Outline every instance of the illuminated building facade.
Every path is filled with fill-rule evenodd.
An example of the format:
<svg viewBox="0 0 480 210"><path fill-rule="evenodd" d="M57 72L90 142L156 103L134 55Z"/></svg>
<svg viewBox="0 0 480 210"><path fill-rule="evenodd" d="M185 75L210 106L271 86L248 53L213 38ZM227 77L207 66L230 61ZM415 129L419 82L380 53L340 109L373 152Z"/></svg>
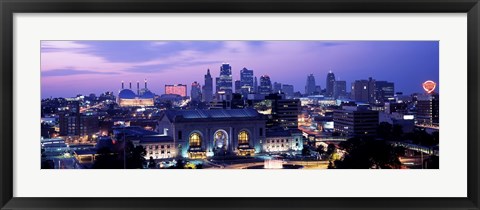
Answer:
<svg viewBox="0 0 480 210"><path fill-rule="evenodd" d="M417 125L429 126L438 127L439 125L439 94L435 93L430 94L422 95L417 96L417 101L416 105L417 115L416 117Z"/></svg>
<svg viewBox="0 0 480 210"><path fill-rule="evenodd" d="M192 83L191 88L191 100L193 101L197 101L197 102L201 101L202 96L201 89L201 85L197 82L196 81Z"/></svg>
<svg viewBox="0 0 480 210"><path fill-rule="evenodd" d="M241 91L240 91L244 97L250 93L254 92L254 75L253 70L250 70L246 68L243 68L240 72Z"/></svg>
<svg viewBox="0 0 480 210"><path fill-rule="evenodd" d="M333 114L334 130L346 136L372 136L376 135L377 129L379 122L379 112L366 109L367 108L354 106L352 107L344 107L340 110L335 110Z"/></svg>
<svg viewBox="0 0 480 210"><path fill-rule="evenodd" d="M264 75L260 77L260 86L258 88L258 93L267 95L271 93L272 93L272 84L269 76L268 75Z"/></svg>
<svg viewBox="0 0 480 210"><path fill-rule="evenodd" d="M335 80L335 76L333 72L331 71L329 71L328 75L327 73L326 84L326 96L329 97L333 97L334 93Z"/></svg>
<svg viewBox="0 0 480 210"><path fill-rule="evenodd" d="M389 101L390 100L394 100L394 92L395 94L394 88L394 84L393 82L381 81L376 81L375 84L375 92L376 102L379 103L384 103Z"/></svg>
<svg viewBox="0 0 480 210"><path fill-rule="evenodd" d="M165 111L158 124L157 131L161 131L166 130L168 136L172 136L179 153L182 157L196 159L203 159L209 156L228 155L251 156L261 151L261 145L265 140L265 118L256 111L252 109L234 109L230 110L218 109L212 109L210 110L169 110Z"/></svg>
<svg viewBox="0 0 480 210"><path fill-rule="evenodd" d="M147 89L147 83L145 79L145 86L141 94L140 91L140 86L138 80L137 83L137 93L136 95L132 89L131 81L128 89L124 88L124 84L122 80L122 89L119 93L117 99L117 104L122 107L140 107L153 106L154 104L154 100L155 94L154 94Z"/></svg>
<svg viewBox="0 0 480 210"><path fill-rule="evenodd" d="M367 79L369 80L356 80L356 81L352 83L351 94L351 98L357 102L371 103L374 104L375 102L375 80L371 78Z"/></svg>
<svg viewBox="0 0 480 210"><path fill-rule="evenodd" d="M186 97L187 95L187 85L177 84L173 85L165 85L165 94L174 94L179 95L183 97Z"/></svg>
<svg viewBox="0 0 480 210"><path fill-rule="evenodd" d="M78 101L71 101L67 109L60 113L59 114L59 132L60 136L86 136L90 137L99 131L99 121L98 116L88 113L80 113L80 107Z"/></svg>
<svg viewBox="0 0 480 210"><path fill-rule="evenodd" d="M221 67L220 68L220 73L219 77L216 78L216 92L224 91L225 93L230 94L233 92L232 89L233 84L232 83L232 70L231 66L227 63L223 63Z"/></svg>
<svg viewBox="0 0 480 210"><path fill-rule="evenodd" d="M346 81L335 81L334 85L333 98L336 99L341 98L346 96Z"/></svg>
<svg viewBox="0 0 480 210"><path fill-rule="evenodd" d="M282 91L285 95L286 98L289 99L293 98L294 94L294 87L293 85L283 84L282 87Z"/></svg>
<svg viewBox="0 0 480 210"><path fill-rule="evenodd" d="M434 91L436 87L436 83L430 80L428 80L422 84L423 88L426 92L424 95L417 96L416 108L417 112L416 121L417 119L417 125L427 126L432 127L439 127L439 94Z"/></svg>
<svg viewBox="0 0 480 210"><path fill-rule="evenodd" d="M208 103L212 101L213 93L213 81L210 72L209 68L207 71L207 73L204 77L203 95L202 96L203 101Z"/></svg>
<svg viewBox="0 0 480 210"><path fill-rule="evenodd" d="M315 78L313 74L310 74L307 78L305 89L305 95L313 95L315 91L316 87Z"/></svg>
<svg viewBox="0 0 480 210"><path fill-rule="evenodd" d="M298 116L301 112L301 105L300 100L296 99L284 99L284 94L271 94L267 96L264 99L270 101L271 107L271 111L269 121L267 121L267 127L280 127L284 129L298 129Z"/></svg>
<svg viewBox="0 0 480 210"><path fill-rule="evenodd" d="M262 144L262 150L265 152L270 153L293 152L300 152L303 148L303 142L302 133L298 130L285 130L267 130L266 136L266 140L264 144Z"/></svg>

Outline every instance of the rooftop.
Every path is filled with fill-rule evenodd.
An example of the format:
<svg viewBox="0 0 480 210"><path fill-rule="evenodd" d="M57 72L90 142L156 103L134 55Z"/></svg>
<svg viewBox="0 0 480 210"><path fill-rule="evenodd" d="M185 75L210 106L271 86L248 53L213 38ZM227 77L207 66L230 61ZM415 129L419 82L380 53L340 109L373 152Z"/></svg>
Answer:
<svg viewBox="0 0 480 210"><path fill-rule="evenodd" d="M154 136L145 136L140 139L140 143L152 143L169 142L173 142L173 138L170 136L161 136L158 135Z"/></svg>
<svg viewBox="0 0 480 210"><path fill-rule="evenodd" d="M172 120L176 117L181 117L185 119L208 119L237 118L255 118L261 116L256 110L252 109L233 109L229 110L221 109L211 109L209 110L167 110L165 113L168 118Z"/></svg>

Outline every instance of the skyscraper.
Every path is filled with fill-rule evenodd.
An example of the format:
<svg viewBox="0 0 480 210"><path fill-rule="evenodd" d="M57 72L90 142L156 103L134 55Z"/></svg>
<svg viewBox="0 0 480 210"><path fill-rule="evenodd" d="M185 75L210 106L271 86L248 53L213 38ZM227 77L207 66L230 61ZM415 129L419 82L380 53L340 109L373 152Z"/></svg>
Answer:
<svg viewBox="0 0 480 210"><path fill-rule="evenodd" d="M313 95L315 91L316 87L315 79L313 75L314 74L310 74L307 78L305 89L305 94L308 95Z"/></svg>
<svg viewBox="0 0 480 210"><path fill-rule="evenodd" d="M233 87L232 80L232 73L231 66L227 63L223 63L221 67L220 68L220 74L216 81L217 82L216 87L217 85L217 93L220 91L225 92L225 94L232 94L232 85Z"/></svg>
<svg viewBox="0 0 480 210"><path fill-rule="evenodd" d="M285 99L281 96L284 94L278 94L274 93L269 95L265 97L265 100L271 101L272 110L271 113L271 117L268 118L266 126L270 128L275 127L280 127L284 129L298 129L298 116L301 112L301 104L299 99Z"/></svg>
<svg viewBox="0 0 480 210"><path fill-rule="evenodd" d="M273 92L276 93L282 92L282 84L280 83L274 82L273 87Z"/></svg>
<svg viewBox="0 0 480 210"><path fill-rule="evenodd" d="M243 68L240 72L241 90L242 95L246 96L249 93L254 92L254 79L253 70L250 70L246 68Z"/></svg>
<svg viewBox="0 0 480 210"><path fill-rule="evenodd" d="M417 114L416 118L417 122L418 125L439 127L439 94L437 93L432 93L430 94L426 94L417 96L417 101L416 106Z"/></svg>
<svg viewBox="0 0 480 210"><path fill-rule="evenodd" d="M347 136L375 136L377 129L379 121L379 112L375 111L369 110L363 107L343 107L343 109L338 110L334 110L333 116L334 126L335 131Z"/></svg>
<svg viewBox="0 0 480 210"><path fill-rule="evenodd" d="M335 80L335 76L333 72L331 71L329 71L328 75L327 73L326 84L326 96L329 97L333 97L334 88Z"/></svg>
<svg viewBox="0 0 480 210"><path fill-rule="evenodd" d="M335 81L334 86L334 90L333 95L334 99L338 99L338 98L346 96L346 81Z"/></svg>
<svg viewBox="0 0 480 210"><path fill-rule="evenodd" d="M376 81L375 84L375 88L376 102L379 103L383 103L389 101L389 98L393 99L395 91L394 90L394 84L393 82L381 81Z"/></svg>
<svg viewBox="0 0 480 210"><path fill-rule="evenodd" d="M322 94L322 90L320 85L316 85L315 88L314 95L321 95Z"/></svg>
<svg viewBox="0 0 480 210"><path fill-rule="evenodd" d="M358 102L371 103L375 103L375 80L370 77L369 80L356 80L356 81L352 83L351 96L352 99Z"/></svg>
<svg viewBox="0 0 480 210"><path fill-rule="evenodd" d="M165 85L165 94L174 94L179 95L183 97L185 97L187 94L187 85L179 84L176 84L172 85Z"/></svg>
<svg viewBox="0 0 480 210"><path fill-rule="evenodd" d="M264 75L260 77L260 86L258 88L258 93L262 94L266 94L267 95L271 93L272 93L272 84L269 76L268 75Z"/></svg>
<svg viewBox="0 0 480 210"><path fill-rule="evenodd" d="M257 77L254 77L254 87L253 85L254 89L254 92L257 93L258 93L258 84Z"/></svg>
<svg viewBox="0 0 480 210"><path fill-rule="evenodd" d="M293 85L283 84L282 87L282 91L285 95L287 99L289 99L293 98L294 93L294 89Z"/></svg>
<svg viewBox="0 0 480 210"><path fill-rule="evenodd" d="M235 93L240 93L242 92L242 88L241 81L239 80L235 80L234 84L235 88Z"/></svg>
<svg viewBox="0 0 480 210"><path fill-rule="evenodd" d="M203 88L203 101L207 103L211 102L212 101L213 89L213 83L209 68L208 70L207 68L207 73L204 77L205 82Z"/></svg>
<svg viewBox="0 0 480 210"><path fill-rule="evenodd" d="M201 85L196 81L192 83L191 88L191 99L192 101L196 101L196 102L200 101L202 97L201 92Z"/></svg>

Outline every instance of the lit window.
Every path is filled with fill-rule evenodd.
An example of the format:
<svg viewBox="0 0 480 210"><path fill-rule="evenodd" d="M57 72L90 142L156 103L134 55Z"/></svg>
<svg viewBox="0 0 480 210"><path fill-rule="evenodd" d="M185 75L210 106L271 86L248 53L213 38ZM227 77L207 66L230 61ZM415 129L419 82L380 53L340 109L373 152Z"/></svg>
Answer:
<svg viewBox="0 0 480 210"><path fill-rule="evenodd" d="M190 135L190 147L200 147L201 143L201 138L199 133L198 133L195 132Z"/></svg>
<svg viewBox="0 0 480 210"><path fill-rule="evenodd" d="M239 144L248 144L249 138L249 136L247 132L245 131L241 131L238 136L239 142Z"/></svg>

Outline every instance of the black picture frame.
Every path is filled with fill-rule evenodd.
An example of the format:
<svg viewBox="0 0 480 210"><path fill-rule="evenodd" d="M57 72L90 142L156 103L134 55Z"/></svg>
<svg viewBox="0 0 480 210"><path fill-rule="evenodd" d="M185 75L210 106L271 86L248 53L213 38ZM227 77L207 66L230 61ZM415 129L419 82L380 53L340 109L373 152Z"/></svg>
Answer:
<svg viewBox="0 0 480 210"><path fill-rule="evenodd" d="M478 125L479 113L479 64L480 56L479 38L480 34L479 23L480 5L478 0L335 0L232 0L226 1L216 0L79 0L0 0L1 12L1 41L0 45L1 51L0 115L1 121L0 132L1 136L0 153L0 187L1 191L0 202L1 209L67 209L71 208L84 209L334 209L371 209L376 208L411 209L479 209L479 158L478 154L480 150L478 141L479 133ZM313 198L40 198L21 198L13 197L13 140L13 111L16 107L13 103L13 14L18 13L119 13L129 13L187 13L218 12L227 13L278 13L282 12L295 13L341 13L346 12L365 13L467 13L468 23L468 152L468 196L464 198ZM444 180L448 182L453 180Z"/></svg>

